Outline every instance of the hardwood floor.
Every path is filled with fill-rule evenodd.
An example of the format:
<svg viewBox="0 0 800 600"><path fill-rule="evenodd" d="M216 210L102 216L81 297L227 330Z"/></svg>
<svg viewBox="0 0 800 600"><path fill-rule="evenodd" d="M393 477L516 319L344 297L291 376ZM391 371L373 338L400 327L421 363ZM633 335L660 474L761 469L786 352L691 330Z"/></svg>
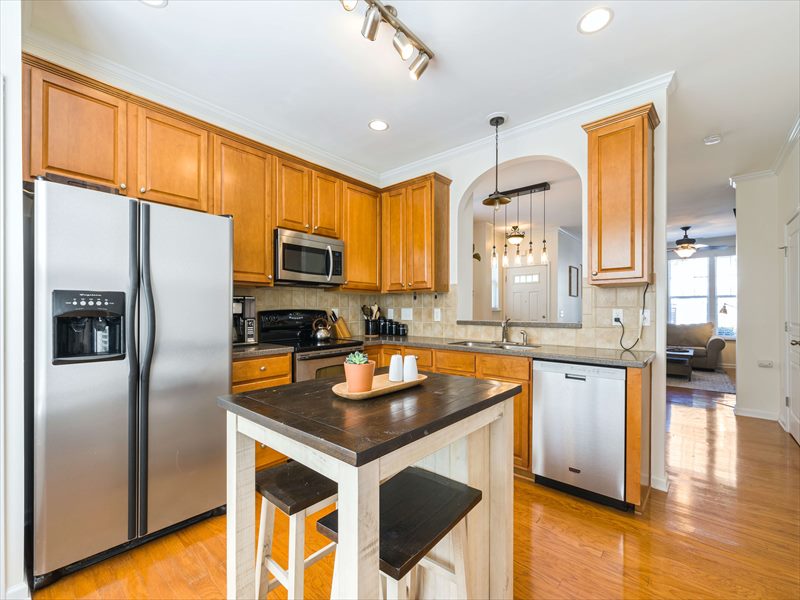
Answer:
<svg viewBox="0 0 800 600"><path fill-rule="evenodd" d="M667 461L671 485L668 493L653 492L647 512L640 517L594 504L521 480L515 482L515 545L514 590L516 598L746 598L797 599L800 595L800 448L776 423L734 416L723 395L669 387ZM50 598L223 598L225 589L225 518L219 516L70 576L35 594L35 600ZM309 598L328 598L333 559L331 555L307 570L306 589ZM276 550L279 562L285 565L288 520L278 514ZM312 525L318 515L309 519L307 545L309 553L325 544ZM270 594L270 599L287 597L281 587Z"/></svg>

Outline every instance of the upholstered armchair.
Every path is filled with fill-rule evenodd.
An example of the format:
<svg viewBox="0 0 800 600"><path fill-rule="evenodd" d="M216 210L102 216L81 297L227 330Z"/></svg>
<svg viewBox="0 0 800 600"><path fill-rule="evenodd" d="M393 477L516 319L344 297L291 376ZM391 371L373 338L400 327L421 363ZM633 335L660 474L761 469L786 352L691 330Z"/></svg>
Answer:
<svg viewBox="0 0 800 600"><path fill-rule="evenodd" d="M714 334L714 323L709 323L681 325L667 324L667 346L690 348L695 352L691 362L692 369L716 370L719 365L720 355L726 344L724 339Z"/></svg>

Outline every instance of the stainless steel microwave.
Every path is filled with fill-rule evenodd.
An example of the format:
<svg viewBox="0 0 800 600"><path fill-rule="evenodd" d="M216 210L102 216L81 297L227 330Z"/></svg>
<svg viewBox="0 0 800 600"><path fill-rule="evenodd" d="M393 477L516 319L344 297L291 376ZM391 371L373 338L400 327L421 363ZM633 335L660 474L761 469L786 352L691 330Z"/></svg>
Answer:
<svg viewBox="0 0 800 600"><path fill-rule="evenodd" d="M275 283L326 286L336 286L344 283L344 243L340 240L283 229L275 229Z"/></svg>

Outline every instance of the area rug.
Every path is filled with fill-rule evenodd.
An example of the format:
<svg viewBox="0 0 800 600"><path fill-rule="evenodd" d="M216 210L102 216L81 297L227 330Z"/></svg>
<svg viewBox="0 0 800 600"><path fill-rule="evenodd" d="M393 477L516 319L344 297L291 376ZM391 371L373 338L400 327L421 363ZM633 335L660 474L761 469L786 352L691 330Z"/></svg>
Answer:
<svg viewBox="0 0 800 600"><path fill-rule="evenodd" d="M684 377L667 375L667 386L695 389L717 392L734 394L736 393L735 386L728 375L723 371L707 371L693 370L690 382Z"/></svg>

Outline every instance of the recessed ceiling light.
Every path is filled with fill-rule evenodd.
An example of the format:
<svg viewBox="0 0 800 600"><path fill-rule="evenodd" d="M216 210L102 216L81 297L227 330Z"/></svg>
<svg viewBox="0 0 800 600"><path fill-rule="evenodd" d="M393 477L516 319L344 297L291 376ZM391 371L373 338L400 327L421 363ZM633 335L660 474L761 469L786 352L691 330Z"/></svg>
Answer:
<svg viewBox="0 0 800 600"><path fill-rule="evenodd" d="M579 21L578 26L579 32L586 34L596 33L606 27L611 21L613 17L613 12L610 8L604 7L597 7L584 14Z"/></svg>
<svg viewBox="0 0 800 600"><path fill-rule="evenodd" d="M375 119L369 122L369 128L375 131L386 131L389 127L388 123L379 119Z"/></svg>
<svg viewBox="0 0 800 600"><path fill-rule="evenodd" d="M704 144L708 146L714 145L720 143L722 140L722 136L719 134L715 134L707 136L703 139Z"/></svg>
<svg viewBox="0 0 800 600"><path fill-rule="evenodd" d="M169 0L140 0L140 2L150 7L157 8L163 8L167 6Z"/></svg>

